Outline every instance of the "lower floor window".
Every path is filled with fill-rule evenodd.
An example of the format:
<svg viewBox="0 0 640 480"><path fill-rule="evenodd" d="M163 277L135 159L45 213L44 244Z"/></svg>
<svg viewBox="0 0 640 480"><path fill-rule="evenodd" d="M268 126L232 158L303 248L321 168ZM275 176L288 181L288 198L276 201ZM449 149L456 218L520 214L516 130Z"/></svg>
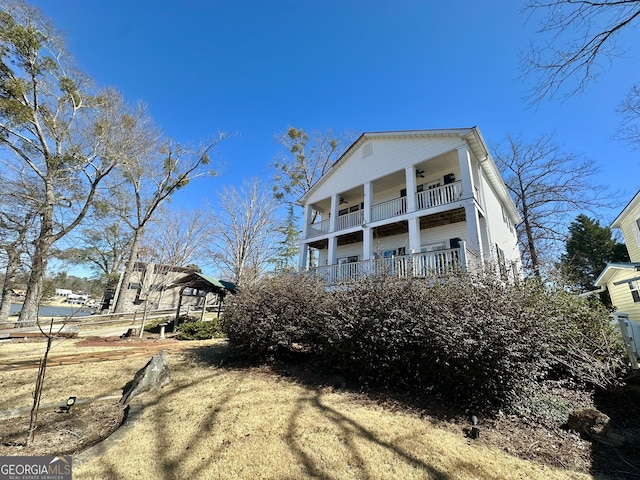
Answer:
<svg viewBox="0 0 640 480"><path fill-rule="evenodd" d="M630 289L633 300L636 303L640 303L640 294L638 290L638 288L637 281L630 281L628 284Z"/></svg>

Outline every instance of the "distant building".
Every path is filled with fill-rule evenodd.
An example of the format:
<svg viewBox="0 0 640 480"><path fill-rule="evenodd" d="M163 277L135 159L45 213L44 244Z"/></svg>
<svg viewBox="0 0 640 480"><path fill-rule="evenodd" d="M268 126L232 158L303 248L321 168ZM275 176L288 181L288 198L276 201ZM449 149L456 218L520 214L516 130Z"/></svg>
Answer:
<svg viewBox="0 0 640 480"><path fill-rule="evenodd" d="M125 311L142 311L146 308L150 310L174 308L178 305L180 298L178 289L168 287L186 274L194 271L193 267L182 267L141 262L136 262L133 272L127 285L119 284L115 292L106 292L101 309L106 310L116 304L118 295L124 295Z"/></svg>

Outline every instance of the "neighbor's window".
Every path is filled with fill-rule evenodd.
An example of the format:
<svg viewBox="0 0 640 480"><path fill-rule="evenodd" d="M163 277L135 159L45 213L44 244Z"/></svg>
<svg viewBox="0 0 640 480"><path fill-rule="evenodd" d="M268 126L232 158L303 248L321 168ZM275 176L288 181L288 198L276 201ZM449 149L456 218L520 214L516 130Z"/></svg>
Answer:
<svg viewBox="0 0 640 480"><path fill-rule="evenodd" d="M637 281L630 281L628 284L630 289L633 300L636 303L640 303L640 294L638 290L638 288Z"/></svg>

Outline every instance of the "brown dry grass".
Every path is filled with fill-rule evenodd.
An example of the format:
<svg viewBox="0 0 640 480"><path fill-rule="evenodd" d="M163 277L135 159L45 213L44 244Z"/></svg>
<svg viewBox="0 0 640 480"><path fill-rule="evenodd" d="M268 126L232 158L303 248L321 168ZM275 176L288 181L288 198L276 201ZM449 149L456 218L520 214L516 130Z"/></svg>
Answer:
<svg viewBox="0 0 640 480"><path fill-rule="evenodd" d="M126 429L122 438L103 453L74 468L75 479L304 479L492 479L586 479L592 476L557 469L511 457L500 450L467 440L460 431L440 429L433 423L410 412L391 410L371 402L364 402L354 394L329 388L311 388L260 369L228 369L215 367L224 354L224 343L198 342L196 351L169 354L172 382L160 392L140 399L145 406L138 422ZM42 403L62 401L72 394L92 397L118 394L121 388L145 362L135 359L49 368ZM0 371L0 409L28 406L36 370ZM36 346L0 345L0 361L14 355L39 355ZM66 354L79 348L70 340L52 352Z"/></svg>

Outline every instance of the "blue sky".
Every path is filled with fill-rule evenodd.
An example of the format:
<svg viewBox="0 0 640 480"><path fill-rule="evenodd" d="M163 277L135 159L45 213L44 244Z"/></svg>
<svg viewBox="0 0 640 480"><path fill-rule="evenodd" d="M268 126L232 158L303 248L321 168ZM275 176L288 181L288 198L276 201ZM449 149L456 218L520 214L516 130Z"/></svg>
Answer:
<svg viewBox="0 0 640 480"><path fill-rule="evenodd" d="M535 20L527 21L520 1L508 0L397 1L363 0L180 1L154 0L35 0L30 3L40 8L62 32L79 67L101 86L114 86L131 102L142 101L165 134L181 142L196 143L222 131L233 135L218 146L213 160L227 164L226 173L216 178L199 179L175 197L174 204L183 208L196 207L205 199L215 202L215 191L227 185L240 186L244 178L255 176L270 178L269 165L281 149L274 137L292 125L306 130L367 131L468 127L477 125L488 143L500 142L508 132L531 138L552 131L565 150L590 157L600 169L599 182L627 192L621 201L626 203L639 188L640 154L612 139L621 121L615 109L632 83L638 80L639 31L626 32L620 43L635 47L611 64L585 94L562 102L558 97L531 109L524 100L526 86L519 75L520 53L534 40ZM602 211L602 220L609 223L620 210Z"/></svg>

